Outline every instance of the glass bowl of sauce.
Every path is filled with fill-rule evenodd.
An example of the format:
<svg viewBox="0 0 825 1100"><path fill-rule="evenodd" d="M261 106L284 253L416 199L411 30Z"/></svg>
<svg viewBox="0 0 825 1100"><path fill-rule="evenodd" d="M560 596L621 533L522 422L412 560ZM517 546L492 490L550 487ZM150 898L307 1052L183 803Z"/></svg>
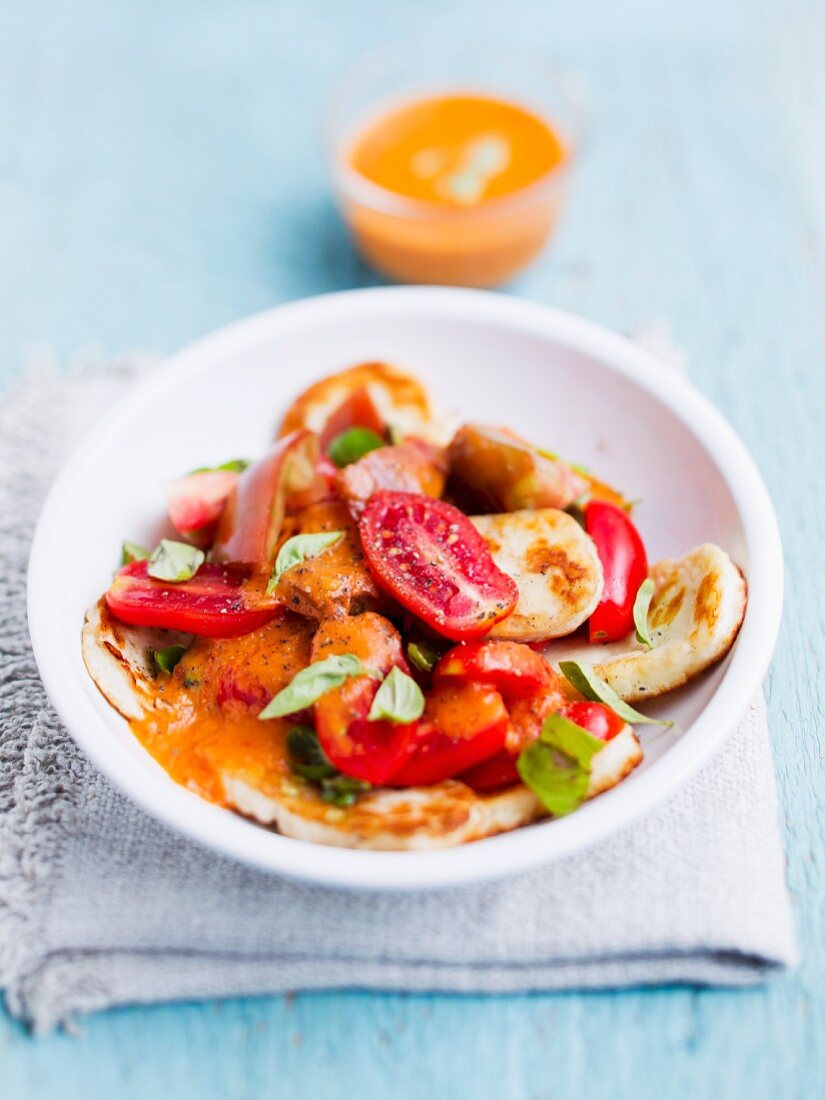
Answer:
<svg viewBox="0 0 825 1100"><path fill-rule="evenodd" d="M342 215L360 251L373 266L396 281L489 287L508 281L541 251L554 229L574 165L582 146L585 123L584 95L571 76L538 54L485 47L453 52L409 43L372 54L347 72L332 93L328 122L335 188Z"/></svg>

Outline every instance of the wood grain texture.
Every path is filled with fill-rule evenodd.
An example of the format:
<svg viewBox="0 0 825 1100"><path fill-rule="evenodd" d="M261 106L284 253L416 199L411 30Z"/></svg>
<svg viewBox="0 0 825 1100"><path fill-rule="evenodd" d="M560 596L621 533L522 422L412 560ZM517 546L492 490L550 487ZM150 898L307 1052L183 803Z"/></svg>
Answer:
<svg viewBox="0 0 825 1100"><path fill-rule="evenodd" d="M375 41L416 28L457 36L473 26L518 41L538 41L582 70L593 86L597 127L558 241L513 289L626 330L664 318L691 357L694 378L732 421L758 459L778 507L787 557L786 624L767 689L802 953L801 969L749 993L677 990L489 998L333 994L122 1010L90 1019L79 1038L58 1035L35 1041L0 1016L0 1094L3 1099L304 1096L417 1097L763 1097L817 1095L825 1088L825 719L822 463L825 375L825 6L812 0L565 2L511 0L507 5L435 0L391 7L382 2L275 4L182 0L174 4L4 0L0 15L0 379L9 380L34 348L62 357L93 344L106 354L137 347L165 352L232 318L296 296L379 281L353 255L330 208L316 134L325 85L345 59Z"/></svg>

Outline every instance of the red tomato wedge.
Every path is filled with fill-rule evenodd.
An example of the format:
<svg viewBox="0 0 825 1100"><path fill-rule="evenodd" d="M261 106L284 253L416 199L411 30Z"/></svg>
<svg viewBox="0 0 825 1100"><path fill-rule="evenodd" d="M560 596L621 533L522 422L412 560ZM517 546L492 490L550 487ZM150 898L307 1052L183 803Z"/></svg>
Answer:
<svg viewBox="0 0 825 1100"><path fill-rule="evenodd" d="M365 676L348 679L341 687L322 696L314 705L315 728L321 745L333 765L346 775L378 785L385 784L397 771L407 756L415 724L398 725L385 721L368 721L368 714L381 681ZM311 661L320 661L332 655L353 654L365 665L385 676L394 665L408 672L400 636L390 622L378 614L368 612L340 620L325 620L313 638Z"/></svg>
<svg viewBox="0 0 825 1100"><path fill-rule="evenodd" d="M560 708L560 713L574 723L583 728L601 740L608 741L619 734L625 726L624 720L614 711L605 705L597 702L583 701L573 701Z"/></svg>
<svg viewBox="0 0 825 1100"><path fill-rule="evenodd" d="M368 565L378 583L401 604L438 633L453 640L469 640L485 634L496 623L511 613L518 599L518 589L514 581L496 565L484 540L463 513L451 505L420 494L380 491L370 499L359 522L359 529Z"/></svg>
<svg viewBox="0 0 825 1100"><path fill-rule="evenodd" d="M647 577L648 569L646 552L639 533L625 511L611 503L595 500L588 504L585 513L585 528L595 543L604 571L604 587L600 603L589 619L589 639L591 643L618 641L634 630L633 609L638 589Z"/></svg>
<svg viewBox="0 0 825 1100"><path fill-rule="evenodd" d="M489 759L461 774L457 777L473 789L481 793L498 790L515 784L521 781L516 765L518 756L504 749Z"/></svg>
<svg viewBox="0 0 825 1100"><path fill-rule="evenodd" d="M431 785L453 777L500 752L504 745L508 726L508 716L502 699L498 692L483 685L472 683L445 683L434 687L427 697L426 708L411 743L409 758L389 781L393 787L423 786Z"/></svg>
<svg viewBox="0 0 825 1100"><path fill-rule="evenodd" d="M215 470L194 473L166 484L169 517L177 531L199 546L206 547L211 543L219 519L227 500L239 477L236 471Z"/></svg>
<svg viewBox="0 0 825 1100"><path fill-rule="evenodd" d="M372 399L366 386L362 386L352 391L329 417L320 435L321 450L325 452L330 443L340 434L354 427L363 427L371 430L381 437L386 437L387 427L382 416Z"/></svg>
<svg viewBox="0 0 825 1100"><path fill-rule="evenodd" d="M496 688L508 703L518 698L529 696L539 691L558 694L560 688L558 676L543 657L526 645L515 642L488 640L460 645L447 652L437 664L433 674L435 682L452 678L483 683Z"/></svg>
<svg viewBox="0 0 825 1100"><path fill-rule="evenodd" d="M105 597L108 609L115 618L127 624L175 630L211 638L235 637L255 630L282 612L281 605L263 597L263 584L250 581L249 571L233 567L205 563L191 580L180 583L170 583L151 578L148 574L148 562L144 560L128 564L117 573Z"/></svg>
<svg viewBox="0 0 825 1100"><path fill-rule="evenodd" d="M317 436L306 430L299 430L277 441L266 456L240 474L220 517L212 550L213 561L261 564L269 564L273 559L281 530L288 495L299 494L306 498L317 486L319 494L326 495L327 488L317 470L319 454Z"/></svg>

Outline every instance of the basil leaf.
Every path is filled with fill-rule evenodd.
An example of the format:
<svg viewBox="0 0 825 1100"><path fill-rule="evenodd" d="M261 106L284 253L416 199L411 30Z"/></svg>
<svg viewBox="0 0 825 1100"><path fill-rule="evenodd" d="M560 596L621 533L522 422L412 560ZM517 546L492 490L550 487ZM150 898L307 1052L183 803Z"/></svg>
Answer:
<svg viewBox="0 0 825 1100"><path fill-rule="evenodd" d="M316 557L320 552L339 541L345 533L341 530L329 532L323 532L297 535L290 538L283 544L277 556L274 569L267 587L267 593L271 592L275 587L282 574L288 569L307 559Z"/></svg>
<svg viewBox="0 0 825 1100"><path fill-rule="evenodd" d="M563 816L575 810L585 799L588 788L592 758L606 745L603 741L561 715L554 714L545 719L540 737L520 753L517 762L517 769L523 781L537 796L548 811L556 817Z"/></svg>
<svg viewBox="0 0 825 1100"><path fill-rule="evenodd" d="M410 642L407 647L407 656L411 663L422 672L431 672L435 666L439 658L439 654L425 642Z"/></svg>
<svg viewBox="0 0 825 1100"><path fill-rule="evenodd" d="M368 782L360 780L342 774L338 774L333 777L321 781L321 797L326 802L342 808L347 808L353 805L357 800L358 795L369 790L371 786Z"/></svg>
<svg viewBox="0 0 825 1100"><path fill-rule="evenodd" d="M193 577L206 559L203 551L189 544L166 539L162 539L149 558L148 575L156 579L177 583L187 581Z"/></svg>
<svg viewBox="0 0 825 1100"><path fill-rule="evenodd" d="M154 663L159 670L170 675L185 652L187 647L180 645L171 645L161 650L154 650L153 655Z"/></svg>
<svg viewBox="0 0 825 1100"><path fill-rule="evenodd" d="M364 675L379 678L379 673L364 666L356 656L349 654L331 656L320 662L315 662L298 672L289 685L276 695L259 714L260 720L285 716L307 708L326 693L339 687L349 678Z"/></svg>
<svg viewBox="0 0 825 1100"><path fill-rule="evenodd" d="M423 693L418 684L398 667L393 667L379 688L374 698L368 716L369 721L385 720L395 724L407 724L420 718L424 710L425 702Z"/></svg>
<svg viewBox="0 0 825 1100"><path fill-rule="evenodd" d="M305 778L316 781L329 778L338 774L321 747L316 731L310 726L294 726L287 733L286 743L292 770Z"/></svg>
<svg viewBox="0 0 825 1100"><path fill-rule="evenodd" d="M121 559L121 567L137 561L149 559L149 551L140 545L132 541L124 540L122 544Z"/></svg>
<svg viewBox="0 0 825 1100"><path fill-rule="evenodd" d="M598 676L590 665L584 662L570 660L559 662L559 669L575 689L587 699L605 704L626 722L633 724L657 724L672 727L673 722L648 717L643 715L619 697L613 689L602 679Z"/></svg>
<svg viewBox="0 0 825 1100"><path fill-rule="evenodd" d="M361 427L353 427L335 437L328 446L328 455L337 467L342 468L356 461L371 451L385 446L385 440L375 432L370 429Z"/></svg>
<svg viewBox="0 0 825 1100"><path fill-rule="evenodd" d="M648 614L650 605L655 589L655 584L651 578L647 578L639 588L634 602L633 615L636 631L636 637L639 642L651 648L654 644L650 636L648 625Z"/></svg>
<svg viewBox="0 0 825 1100"><path fill-rule="evenodd" d="M251 464L251 460L243 459L232 459L218 465L209 467L200 467L193 470L186 476L191 476L195 474L224 471L241 473Z"/></svg>

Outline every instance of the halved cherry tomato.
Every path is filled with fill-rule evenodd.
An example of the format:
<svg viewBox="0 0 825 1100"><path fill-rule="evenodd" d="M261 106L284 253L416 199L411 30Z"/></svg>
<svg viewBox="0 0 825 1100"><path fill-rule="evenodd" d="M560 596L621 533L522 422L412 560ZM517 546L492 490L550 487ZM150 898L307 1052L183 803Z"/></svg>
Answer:
<svg viewBox="0 0 825 1100"><path fill-rule="evenodd" d="M220 517L212 551L213 561L269 564L274 556L282 524L288 494L308 494L320 481L316 465L319 457L317 436L307 430L299 430L277 441L265 457L241 473ZM319 491L326 492L326 486L321 486Z"/></svg>
<svg viewBox="0 0 825 1100"><path fill-rule="evenodd" d="M210 638L226 638L242 635L258 628L282 612L281 606L263 595L263 584L250 580L249 571L238 567L204 564L190 581L179 583L170 583L154 579L148 575L148 562L144 560L127 564L116 575L105 597L108 609L115 618L127 624L175 630Z"/></svg>
<svg viewBox="0 0 825 1100"><path fill-rule="evenodd" d="M397 787L431 785L452 777L495 755L503 748L508 728L508 715L499 692L480 684L445 682L433 687L427 698L425 711L414 734L408 759L390 779L390 785Z"/></svg>
<svg viewBox="0 0 825 1100"><path fill-rule="evenodd" d="M468 640L481 636L513 610L518 599L518 589L514 581L496 565L484 540L465 515L452 505L419 494L381 491L371 497L359 522L359 529L368 564L378 583L404 606L440 634L453 640Z"/></svg>
<svg viewBox="0 0 825 1100"><path fill-rule="evenodd" d="M227 500L239 477L238 472L227 470L211 470L194 473L166 484L169 517L176 530L201 547L206 547L211 543L219 519Z"/></svg>
<svg viewBox="0 0 825 1100"><path fill-rule="evenodd" d="M589 619L589 639L591 643L616 641L626 636L634 627L633 608L638 589L647 577L647 557L641 537L625 511L610 503L593 500L585 510L585 529L595 543L604 571L604 587L600 603Z"/></svg>
<svg viewBox="0 0 825 1100"><path fill-rule="evenodd" d="M560 708L560 713L601 740L608 741L619 734L625 726L624 720L614 711L605 705L597 702L583 701L573 701Z"/></svg>
<svg viewBox="0 0 825 1100"><path fill-rule="evenodd" d="M381 681L365 676L348 679L341 687L322 696L314 705L315 728L322 747L332 763L344 774L378 785L385 784L397 771L407 755L415 724L398 725L382 720L369 722L368 714ZM324 621L313 638L311 661L320 661L332 655L353 654L365 665L385 676L394 665L408 672L399 634L388 620L371 611L344 619Z"/></svg>
<svg viewBox="0 0 825 1100"><path fill-rule="evenodd" d="M337 436L353 427L362 427L370 429L380 436L386 436L387 426L381 414L374 403L366 386L361 386L352 391L329 417L320 435L320 443L322 451L326 452L329 445Z"/></svg>
<svg viewBox="0 0 825 1100"><path fill-rule="evenodd" d="M518 698L529 696L538 691L558 693L560 686L558 676L543 657L524 644L506 641L488 640L468 643L454 647L441 658L433 673L435 682L451 678L484 683L497 689L508 704Z"/></svg>

